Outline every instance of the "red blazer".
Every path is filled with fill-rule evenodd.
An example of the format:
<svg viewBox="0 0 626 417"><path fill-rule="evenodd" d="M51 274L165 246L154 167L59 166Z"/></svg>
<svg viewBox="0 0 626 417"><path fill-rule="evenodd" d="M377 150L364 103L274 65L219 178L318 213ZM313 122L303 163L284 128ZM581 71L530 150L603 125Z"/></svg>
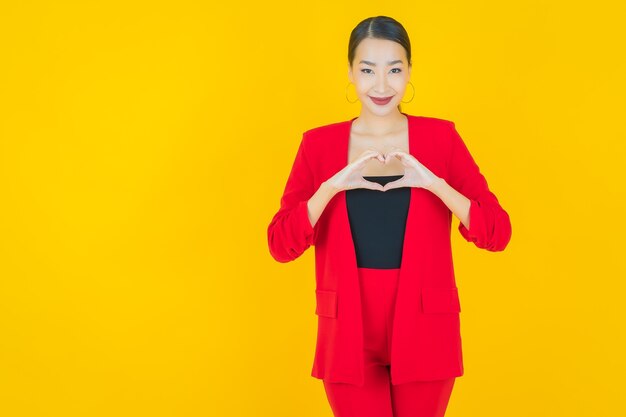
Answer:
<svg viewBox="0 0 626 417"><path fill-rule="evenodd" d="M280 207L267 228L269 251L274 259L283 263L295 260L311 245L315 245L316 309L318 320L317 340L311 376L331 382L343 382L363 386L363 361L361 303L356 258L347 211L345 192L339 192L330 201L314 227L310 224L306 203L322 183L347 165L350 127L356 117L350 120L317 127L304 132L281 199ZM460 328L460 301L455 279L451 247L451 233L452 211L435 195L424 188L412 187L392 331L391 368L391 382L395 385L416 380L432 380L460 376L464 374ZM429 169L470 200L470 229L459 223L458 229L463 238L480 248L495 252L504 250L510 240L512 231L509 215L501 206L451 121L403 113L409 120L409 152Z"/></svg>

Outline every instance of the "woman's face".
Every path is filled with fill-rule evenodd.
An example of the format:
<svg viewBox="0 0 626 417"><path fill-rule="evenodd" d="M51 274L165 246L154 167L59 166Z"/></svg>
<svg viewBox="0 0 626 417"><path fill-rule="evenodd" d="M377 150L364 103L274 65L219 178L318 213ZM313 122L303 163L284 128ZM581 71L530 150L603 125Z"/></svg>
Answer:
<svg viewBox="0 0 626 417"><path fill-rule="evenodd" d="M411 68L408 64L405 50L399 43L385 39L367 38L360 43L356 49L352 68L348 67L348 75L351 82L355 84L358 97L365 109L374 114L382 116L396 110L403 97L410 78ZM371 98L390 98L387 102L376 102Z"/></svg>

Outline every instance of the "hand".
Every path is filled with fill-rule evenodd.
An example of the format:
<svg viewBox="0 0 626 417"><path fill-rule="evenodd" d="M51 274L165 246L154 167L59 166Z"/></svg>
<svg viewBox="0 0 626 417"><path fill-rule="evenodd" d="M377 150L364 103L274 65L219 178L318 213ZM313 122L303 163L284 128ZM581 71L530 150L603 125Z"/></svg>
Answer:
<svg viewBox="0 0 626 417"><path fill-rule="evenodd" d="M393 150L385 155L385 163L390 162L391 158L396 158L400 160L405 169L403 177L397 180L389 182L383 187L383 191L401 187L415 187L426 188L433 184L438 177L434 174L414 157L413 155L405 152L398 148L394 148Z"/></svg>
<svg viewBox="0 0 626 417"><path fill-rule="evenodd" d="M384 191L383 185L370 181L363 179L362 171L366 163L371 159L375 159L384 164L385 160L384 156L376 150L368 149L361 154L355 161L349 164L343 169L327 180L326 182L338 191L360 188L364 188L373 190Z"/></svg>

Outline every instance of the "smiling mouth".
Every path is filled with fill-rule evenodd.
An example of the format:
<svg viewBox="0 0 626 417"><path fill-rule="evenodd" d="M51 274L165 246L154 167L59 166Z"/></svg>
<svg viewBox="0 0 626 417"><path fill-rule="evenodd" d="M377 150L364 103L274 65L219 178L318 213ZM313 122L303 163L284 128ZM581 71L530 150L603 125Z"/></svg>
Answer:
<svg viewBox="0 0 626 417"><path fill-rule="evenodd" d="M375 104L382 105L387 104L393 97L394 96L382 97L378 97L368 96Z"/></svg>

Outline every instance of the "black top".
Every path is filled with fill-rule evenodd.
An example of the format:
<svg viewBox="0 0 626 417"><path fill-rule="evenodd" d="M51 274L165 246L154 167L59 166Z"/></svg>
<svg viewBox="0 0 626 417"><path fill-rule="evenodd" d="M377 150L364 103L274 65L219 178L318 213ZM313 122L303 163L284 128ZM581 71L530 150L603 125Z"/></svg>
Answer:
<svg viewBox="0 0 626 417"><path fill-rule="evenodd" d="M406 222L411 194L411 187L392 188L386 192L361 188L346 190L346 201L349 219L356 255L358 267L385 269L400 268L401 263ZM390 176L364 176L365 180L373 181L383 185L389 182L402 178L403 174Z"/></svg>

